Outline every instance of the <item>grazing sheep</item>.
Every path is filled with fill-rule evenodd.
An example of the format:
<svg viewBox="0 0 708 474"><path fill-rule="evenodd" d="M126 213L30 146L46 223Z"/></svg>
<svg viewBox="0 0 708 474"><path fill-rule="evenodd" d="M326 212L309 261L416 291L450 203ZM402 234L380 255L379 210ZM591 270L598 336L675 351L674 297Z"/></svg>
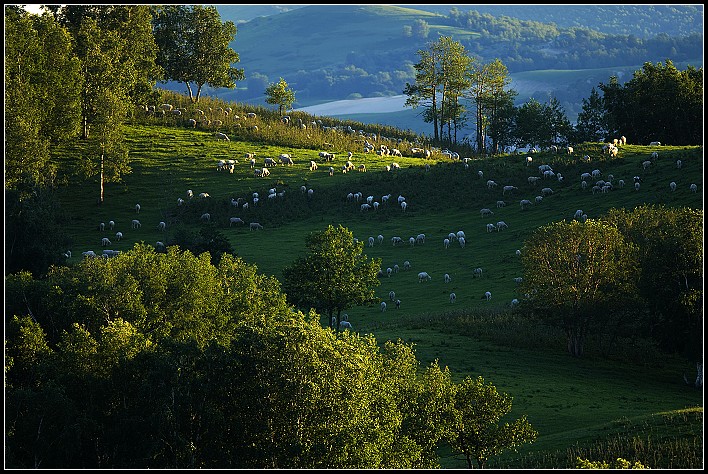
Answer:
<svg viewBox="0 0 708 474"><path fill-rule="evenodd" d="M676 190L676 186L677 186L675 182L671 181L673 182L669 183L670 188L672 192Z"/></svg>
<svg viewBox="0 0 708 474"><path fill-rule="evenodd" d="M427 280L428 281L432 280L431 276L426 272L420 272L418 275L419 283L420 283Z"/></svg>
<svg viewBox="0 0 708 474"><path fill-rule="evenodd" d="M400 299L397 299L395 302L396 309L400 309L400 305L401 303Z"/></svg>
<svg viewBox="0 0 708 474"><path fill-rule="evenodd" d="M487 231L488 233L491 232L496 229L495 225L492 223L488 223L486 226Z"/></svg>
<svg viewBox="0 0 708 474"><path fill-rule="evenodd" d="M394 301L395 300L395 296L396 296L394 291L393 290L389 292L389 297L391 301Z"/></svg>
<svg viewBox="0 0 708 474"><path fill-rule="evenodd" d="M105 229L105 223L103 222L102 221L99 225L99 229L100 231L104 231Z"/></svg>
<svg viewBox="0 0 708 474"><path fill-rule="evenodd" d="M445 249L449 248L450 243L450 239L446 238L445 238L443 242L444 243L444 247Z"/></svg>
<svg viewBox="0 0 708 474"><path fill-rule="evenodd" d="M395 236L391 238L392 245L394 246L398 243L402 243L403 242L402 238L398 236Z"/></svg>
<svg viewBox="0 0 708 474"><path fill-rule="evenodd" d="M163 231L166 229L166 223L164 221L160 221L157 226L158 230Z"/></svg>
<svg viewBox="0 0 708 474"><path fill-rule="evenodd" d="M407 203L404 201L403 200L400 204L402 211L405 212L407 207Z"/></svg>
<svg viewBox="0 0 708 474"><path fill-rule="evenodd" d="M517 306L519 304L519 300L515 298L511 300L510 306L513 307Z"/></svg>
<svg viewBox="0 0 708 474"><path fill-rule="evenodd" d="M495 213L488 208L484 208L480 210L480 213L482 217L490 216L494 214Z"/></svg>
<svg viewBox="0 0 708 474"><path fill-rule="evenodd" d="M502 200L498 200L496 204L497 208L501 208L506 206L506 203Z"/></svg>
<svg viewBox="0 0 708 474"><path fill-rule="evenodd" d="M243 224L244 222L241 218L237 217L232 217L229 219L230 223L230 227L234 224Z"/></svg>
<svg viewBox="0 0 708 474"><path fill-rule="evenodd" d="M104 237L101 242L102 246L104 247L110 245L111 245L111 241L108 238Z"/></svg>
<svg viewBox="0 0 708 474"><path fill-rule="evenodd" d="M404 270L408 270L412 267L411 266L410 262L406 260L403 265L404 265Z"/></svg>
<svg viewBox="0 0 708 474"><path fill-rule="evenodd" d="M136 204L135 207L136 213L140 214L139 213L141 208L140 204Z"/></svg>
<svg viewBox="0 0 708 474"><path fill-rule="evenodd" d="M379 244L382 244L384 239L384 236L380 234L377 236L377 240Z"/></svg>
<svg viewBox="0 0 708 474"><path fill-rule="evenodd" d="M520 256L521 254L521 253L520 249L517 249L515 253L516 253L517 256Z"/></svg>
<svg viewBox="0 0 708 474"><path fill-rule="evenodd" d="M580 219L583 214L583 211L579 209L575 211L574 218L576 219Z"/></svg>
<svg viewBox="0 0 708 474"><path fill-rule="evenodd" d="M121 240L123 236L122 231L121 233L120 231L116 233L116 237L117 241L120 241Z"/></svg>
<svg viewBox="0 0 708 474"><path fill-rule="evenodd" d="M697 192L697 185L695 184L691 184L690 186L690 190L695 193Z"/></svg>
<svg viewBox="0 0 708 474"><path fill-rule="evenodd" d="M640 189L640 184L639 182L635 182L635 191L639 191Z"/></svg>
<svg viewBox="0 0 708 474"><path fill-rule="evenodd" d="M503 187L503 195L507 194L506 193L506 192L510 192L519 189L515 186L508 185Z"/></svg>
<svg viewBox="0 0 708 474"><path fill-rule="evenodd" d="M316 162L314 161L310 161L310 168L309 166L310 171L314 171L318 169L318 166Z"/></svg>
<svg viewBox="0 0 708 474"><path fill-rule="evenodd" d="M681 169L682 167L682 160L678 159L676 162L676 165L677 169Z"/></svg>
<svg viewBox="0 0 708 474"><path fill-rule="evenodd" d="M445 283L449 283L451 280L451 278L449 274L445 273L444 276L444 281Z"/></svg>
<svg viewBox="0 0 708 474"><path fill-rule="evenodd" d="M199 194L199 198L205 199L206 198L210 197L209 193L203 192Z"/></svg>
<svg viewBox="0 0 708 474"><path fill-rule="evenodd" d="M290 154L281 154L279 157L280 160L283 166L288 165L293 165L294 163L292 159Z"/></svg>
<svg viewBox="0 0 708 474"><path fill-rule="evenodd" d="M85 257L95 257L97 256L94 251L90 250L88 251L82 252L82 255Z"/></svg>
<svg viewBox="0 0 708 474"><path fill-rule="evenodd" d="M352 329L352 326L350 322L345 320L341 321L340 322L340 330L348 329Z"/></svg>
<svg viewBox="0 0 708 474"><path fill-rule="evenodd" d="M661 142L657 141L654 141L650 142L649 146L661 146Z"/></svg>
<svg viewBox="0 0 708 474"><path fill-rule="evenodd" d="M382 301L380 305L382 313L383 312L385 312L387 308L387 305L385 301Z"/></svg>
<svg viewBox="0 0 708 474"><path fill-rule="evenodd" d="M131 228L133 229L137 229L141 227L141 224L139 220L135 219L131 221Z"/></svg>
<svg viewBox="0 0 708 474"><path fill-rule="evenodd" d="M544 188L542 188L541 191L542 195L545 196L553 194L553 192L552 188L548 187Z"/></svg>
<svg viewBox="0 0 708 474"><path fill-rule="evenodd" d="M483 297L484 298L488 301L491 300L492 295L491 292L487 291L486 291Z"/></svg>
<svg viewBox="0 0 708 474"><path fill-rule="evenodd" d="M535 202L537 203L541 203L543 199L543 196L539 196L541 195L535 197Z"/></svg>
<svg viewBox="0 0 708 474"><path fill-rule="evenodd" d="M491 180L488 180L486 184L487 184L488 189L491 189L497 186L498 185L495 181Z"/></svg>
<svg viewBox="0 0 708 474"><path fill-rule="evenodd" d="M647 160L643 162L642 163L643 169L646 170L651 167L652 162L648 160Z"/></svg>
<svg viewBox="0 0 708 474"><path fill-rule="evenodd" d="M399 266L398 264L394 264L393 269L394 273L399 273Z"/></svg>
<svg viewBox="0 0 708 474"><path fill-rule="evenodd" d="M450 303L455 303L456 299L456 295L453 291L449 296Z"/></svg>
<svg viewBox="0 0 708 474"><path fill-rule="evenodd" d="M466 242L465 238L458 238L458 242L461 248L465 248Z"/></svg>
<svg viewBox="0 0 708 474"><path fill-rule="evenodd" d="M251 222L249 225L249 230L253 231L254 230L262 230L263 228L264 227L260 224L256 222Z"/></svg>
<svg viewBox="0 0 708 474"><path fill-rule="evenodd" d="M420 244L424 244L425 242L425 238L426 238L425 234L421 233L416 236L416 243Z"/></svg>
<svg viewBox="0 0 708 474"><path fill-rule="evenodd" d="M210 220L210 214L208 213L203 213L200 217L201 220L205 222L209 222Z"/></svg>
<svg viewBox="0 0 708 474"><path fill-rule="evenodd" d="M482 268L479 267L474 269L473 274L474 277L480 277L480 279L483 275L483 271Z"/></svg>
<svg viewBox="0 0 708 474"><path fill-rule="evenodd" d="M518 284L522 283L523 279L523 277L516 277L513 279L516 284Z"/></svg>
<svg viewBox="0 0 708 474"><path fill-rule="evenodd" d="M508 229L508 225L504 222L506 221L498 221L496 225L496 230L499 231L504 229Z"/></svg>
<svg viewBox="0 0 708 474"><path fill-rule="evenodd" d="M373 248L375 241L374 237L369 237L368 240L368 246Z"/></svg>
<svg viewBox="0 0 708 474"><path fill-rule="evenodd" d="M532 202L530 200L526 199L520 201L520 206L522 210L526 209L528 206L532 205Z"/></svg>
<svg viewBox="0 0 708 474"><path fill-rule="evenodd" d="M412 248L415 245L416 241L415 237L410 237L409 239L409 243Z"/></svg>
<svg viewBox="0 0 708 474"><path fill-rule="evenodd" d="M466 238L466 237L465 233L461 230L459 230L455 235L455 237L459 240L461 238Z"/></svg>

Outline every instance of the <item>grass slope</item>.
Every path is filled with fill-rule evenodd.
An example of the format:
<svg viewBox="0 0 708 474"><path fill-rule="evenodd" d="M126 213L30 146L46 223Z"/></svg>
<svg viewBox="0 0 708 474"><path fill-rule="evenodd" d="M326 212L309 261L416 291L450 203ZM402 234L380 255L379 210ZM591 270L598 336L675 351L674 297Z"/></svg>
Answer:
<svg viewBox="0 0 708 474"><path fill-rule="evenodd" d="M280 277L282 268L305 252L305 236L330 224L343 224L360 240L383 234L385 243L364 249L368 256L381 259L383 268L409 260L413 269L382 278L376 293L385 302L391 289L402 302L401 308L381 312L378 305L352 308L348 313L356 331L374 334L379 341L399 339L414 345L422 366L437 359L458 377L480 375L513 398L512 418L525 413L540 436L537 442L522 449L520 456L567 456L575 442L593 443L617 431L618 420L637 420L702 404L701 393L685 386L679 374L696 370L683 360L666 359L645 367L629 361L609 361L589 353L583 360L567 357L561 335L525 328L503 342L495 341L484 328L508 323L500 320L472 321L486 308L495 319L519 295L513 278L522 275L516 251L537 227L572 217L577 208L585 211L591 219L600 217L611 207L633 208L646 202L703 209L703 147L652 147L627 144L614 160L600 153L600 144L576 145L574 155L535 154L532 166L525 166L525 155L470 160L469 166L437 156L431 160L400 158L401 171L387 172L382 169L393 159L354 151L353 164L365 164L369 172L328 175L324 162L316 172L308 169L310 160L320 161L317 149L277 147L254 142L218 141L208 132L158 126L128 126L127 131L133 170L120 184L107 184L105 204L97 206L98 182L73 182L62 193L62 206L71 216L65 227L74 241L72 261L80 258L83 250L101 251L101 237L113 239L112 250L129 250L137 242L167 241L176 227L211 225L226 235L239 256L262 272ZM290 152L296 165L273 167L269 178L255 178L243 155L255 151L260 166L264 158ZM580 173L600 169L604 180L613 173L616 189L604 195L580 188ZM377 201L390 192L391 199L377 211L361 212L359 203L347 201L348 192L374 196ZM549 164L566 178L531 186L526 178L539 175L538 164ZM443 237L462 229L467 236L467 246L443 248ZM544 185L555 192L525 211L520 210L519 199L534 199ZM261 195L259 205L246 210L230 205L231 198L250 198L255 191ZM391 245L391 236L401 236L404 240L423 232L428 236L424 245ZM265 225L262 231L249 231L247 227L229 227L230 216ZM215 171L218 159L238 159L234 174ZM466 467L461 457L443 453L443 468ZM487 233L485 224L504 220L510 227L505 231ZM659 159L646 171L641 167L652 151L659 151ZM56 150L56 159L70 160L79 150ZM186 189L192 189L196 196L185 206L177 206L177 198L187 199ZM272 200L266 198L270 187L285 192L285 197ZM432 282L418 283L417 274L422 269L432 274ZM99 232L98 223L115 220L115 230ZM334 149L338 156L334 166L343 164L348 149ZM395 202L400 193L409 204L405 214ZM511 453L496 461L524 464ZM213 215L211 223L203 224L198 218L205 210ZM299 191L302 185L315 191L311 200ZM634 190L632 177L642 175L641 190ZM488 219L479 214L483 206L496 213ZM140 218L142 228L130 230L130 220ZM503 185L515 185L518 189L504 196ZM472 277L476 266L484 269L483 278ZM168 222L165 234L156 228L159 221ZM490 302L480 298L487 289L494 295ZM589 165L578 160L586 153L593 158ZM500 184L495 189L486 187L488 178ZM123 231L125 240L115 241L114 232ZM457 303L449 303L449 292L457 293ZM196 195L207 191L211 197L200 201ZM443 283L443 273L452 275L452 283ZM669 190L671 180L679 185L675 193ZM691 183L698 184L699 193L690 192ZM507 206L496 208L497 200L504 200ZM611 456L615 450L593 451ZM616 186L621 178L627 183L623 189ZM684 163L681 170L675 166L678 158ZM133 207L142 204L139 216Z"/></svg>

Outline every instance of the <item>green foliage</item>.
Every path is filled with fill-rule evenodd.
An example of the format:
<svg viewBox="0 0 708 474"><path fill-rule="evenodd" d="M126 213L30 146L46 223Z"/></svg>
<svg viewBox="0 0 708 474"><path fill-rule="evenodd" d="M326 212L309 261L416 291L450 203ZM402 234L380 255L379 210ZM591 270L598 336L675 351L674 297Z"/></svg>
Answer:
<svg viewBox="0 0 708 474"><path fill-rule="evenodd" d="M653 141L659 141L664 144L682 145L701 142L703 130L703 69L690 66L680 72L668 58L664 64L645 62L642 69L634 72L633 78L620 87L615 77L611 78L609 84L600 84L600 88L605 94L605 109L610 118L611 127L610 131L613 136L621 135L632 136L637 143L649 143Z"/></svg>
<svg viewBox="0 0 708 474"><path fill-rule="evenodd" d="M290 109L295 101L294 91L289 88L287 82L281 77L278 83L271 84L266 88L265 93L267 97L265 101L269 104L277 105L279 113L282 116L284 110Z"/></svg>
<svg viewBox="0 0 708 474"><path fill-rule="evenodd" d="M701 328L703 320L702 286L703 276L703 213L701 209L673 208L661 205L642 205L631 210L623 209L613 209L608 213L607 221L617 226L621 233L638 247L641 270L639 281L640 291L650 310L646 324L665 350L677 351L696 361L701 361L703 334Z"/></svg>
<svg viewBox="0 0 708 474"><path fill-rule="evenodd" d="M576 468L581 469L646 469L647 467L637 460L633 463L622 458L618 458L611 463L604 461L592 461L578 457L577 460L577 464Z"/></svg>
<svg viewBox="0 0 708 474"><path fill-rule="evenodd" d="M524 269L523 292L529 296L528 303L550 319L557 319L566 332L569 353L575 356L582 356L584 339L596 323L597 316L614 307L622 307L636 301L637 291L635 285L639 270L635 248L625 240L616 228L600 221L589 220L583 223L578 221L554 223L537 229L522 247L522 265Z"/></svg>
<svg viewBox="0 0 708 474"><path fill-rule="evenodd" d="M330 327L338 328L342 311L352 306L365 304L376 301L374 290L379 284L377 275L382 265L378 259L371 259L362 253L364 242L355 242L351 231L340 225L336 227L329 225L324 231L314 232L307 238L306 245L310 253L306 256L298 258L293 264L283 269L283 288L291 303L305 310L313 308L319 313L327 316Z"/></svg>
<svg viewBox="0 0 708 474"><path fill-rule="evenodd" d="M525 443L533 442L538 434L524 416L510 423L499 424L500 419L511 411L512 399L509 395L497 392L497 388L490 383L485 384L484 380L481 376L476 378L467 377L454 389L454 410L455 422L449 439L452 450L464 454L469 468L473 467L472 462L476 462L478 468L484 468L489 458L507 449L514 448Z"/></svg>
<svg viewBox="0 0 708 474"><path fill-rule="evenodd" d="M204 85L219 88L234 89L236 81L244 79L244 73L242 69L233 68L232 64L239 62L239 54L228 45L233 41L237 31L236 25L230 21L222 22L217 9L212 6L167 5L156 8L153 23L155 41L159 48L156 63L164 69L166 78L186 83L191 102L198 103ZM196 94L192 90L192 82L196 85Z"/></svg>

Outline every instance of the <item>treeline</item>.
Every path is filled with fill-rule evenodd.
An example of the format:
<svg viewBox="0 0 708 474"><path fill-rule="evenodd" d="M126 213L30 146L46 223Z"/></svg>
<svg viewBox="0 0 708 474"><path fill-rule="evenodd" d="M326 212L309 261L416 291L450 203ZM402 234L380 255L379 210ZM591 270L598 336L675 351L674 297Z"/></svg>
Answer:
<svg viewBox="0 0 708 474"><path fill-rule="evenodd" d="M475 126L475 152L499 154L511 147L540 147L563 146L585 142L610 141L621 136L630 136L633 143L646 144L656 140L666 144L683 145L700 143L702 138L703 80L702 68L689 67L684 71L679 71L670 59L664 64L645 63L642 70L636 71L632 79L621 86L616 76L612 76L608 84L600 83L601 97L594 87L589 99L585 99L576 125L572 125L557 98L551 98L545 105L533 98L519 106L514 105L517 92L507 87L511 82L506 65L498 59L484 64L467 51L463 44L445 35L419 52L419 61L415 64L416 74L415 83L407 83L404 92L408 97L405 105L423 109L423 120L433 124L434 143L459 144L457 133L469 123Z"/></svg>

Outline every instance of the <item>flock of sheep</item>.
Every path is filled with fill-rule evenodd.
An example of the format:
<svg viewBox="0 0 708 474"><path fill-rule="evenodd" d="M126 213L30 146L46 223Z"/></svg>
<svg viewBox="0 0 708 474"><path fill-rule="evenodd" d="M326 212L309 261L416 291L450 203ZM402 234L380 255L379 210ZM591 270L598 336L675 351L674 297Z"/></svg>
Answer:
<svg viewBox="0 0 708 474"><path fill-rule="evenodd" d="M540 188L533 197L518 200L521 210L526 210L535 205L542 205L544 199L553 197L555 193L550 183L554 181L561 187L566 179L547 164L540 164L537 173L527 177L527 181L531 190ZM371 193L365 197L363 192L348 192L344 198L346 202L354 204L360 212L376 211L381 206L389 206L392 201L405 213L409 205L408 200L401 194L394 200L391 193L383 195L378 199ZM489 218L495 215L492 206L502 213L507 204L506 199L521 192L520 188L511 184L501 185L489 177L484 182L484 174L481 170L476 173L491 193L502 192L492 200L496 205L483 208L479 211L482 218ZM603 179L601 170L597 168L580 174L580 186L582 190L590 189L593 194L602 194L624 186L625 181L620 178L615 186L614 175L609 174ZM295 162L290 154L283 153L276 159L268 157L264 158L262 167L257 167L255 153L246 153L244 156L255 177L270 177L270 170L278 166L294 166ZM389 239L393 247L402 246L409 248L425 245L426 240L425 233L418 233L405 240L400 236L393 236ZM243 211L259 205L260 195L255 191L249 198L231 198L232 207ZM460 230L440 237L445 250L455 242L464 250L466 243L466 234ZM383 156L401 156L399 150L382 145L377 149L366 140L364 152L375 152ZM98 225L101 232L114 231L116 241L123 239L125 229L118 230L114 219L106 223L102 222ZM603 152L615 157L619 149L627 140L623 137L603 145ZM101 239L102 257L109 258L118 255L120 251L109 249L113 242L105 234ZM366 172L366 166L362 164L357 166L351 161L353 154L349 152L345 164L338 169L342 173L353 171ZM216 171L233 173L239 160L217 160ZM503 219L483 225L487 233L500 232L510 227ZM385 312L389 304L394 304L397 309L401 307L401 301L392 289L388 294L390 302L380 301L381 312ZM659 157L655 150L642 165L642 172L650 172ZM380 277L390 278L399 273L399 266L395 264L379 272ZM469 169L470 160L444 149L443 154L464 163L464 169ZM130 230L140 229L142 224L138 218L141 208L140 204L135 204L136 218L131 221ZM384 235L367 237L366 242L369 247L384 243ZM266 199L273 200L284 198L285 192L270 188ZM335 154L323 151L319 153L320 160L329 164L335 160ZM177 205L182 206L195 197L192 190L188 190L185 198L177 197ZM229 218L229 227L247 224L241 217L233 216ZM417 273L419 283L431 281L432 277L426 270ZM589 217L584 211L576 210L572 218L584 221ZM395 161L384 167L383 172L391 172L401 168ZM314 189L301 186L300 191L309 198L314 197ZM446 298L452 305L458 301L458 295L453 290ZM251 231L264 229L259 222L249 222L248 226ZM633 177L635 191L639 191L641 187L641 177L637 175ZM414 153L421 156L430 156L430 150L414 148ZM307 167L311 171L319 170L317 161L308 160ZM156 226L157 231L164 232L168 226L165 221L159 221ZM493 294L488 289L479 298L490 301ZM211 222L210 213L203 213L200 217L201 222ZM452 282L451 273L444 273L442 278L445 284ZM482 267L473 269L473 277L482 277ZM85 257L98 257L95 251L89 250L82 253ZM347 318L341 321L341 328L352 328ZM215 135L218 140L228 140L228 136L219 132ZM165 244L159 240L154 246L159 250L164 250ZM203 192L198 195L198 199L210 199L210 194ZM410 261L403 262L403 271L412 269ZM336 171L335 166L328 166L327 172L331 177ZM520 303L518 298L513 298L509 304L512 308ZM671 191L675 191L678 185L672 180L669 184ZM525 165L530 166L534 157L526 156ZM583 163L590 163L590 157L586 155L579 160ZM689 187L692 192L697 192L697 185L692 183ZM682 168L682 160L676 160L676 168ZM573 155L573 147L567 147L566 152ZM519 285L522 277L517 277L513 280ZM429 172L430 166L426 163L424 170ZM71 258L71 252L67 250L66 257ZM516 250L516 256L520 255L520 250Z"/></svg>

